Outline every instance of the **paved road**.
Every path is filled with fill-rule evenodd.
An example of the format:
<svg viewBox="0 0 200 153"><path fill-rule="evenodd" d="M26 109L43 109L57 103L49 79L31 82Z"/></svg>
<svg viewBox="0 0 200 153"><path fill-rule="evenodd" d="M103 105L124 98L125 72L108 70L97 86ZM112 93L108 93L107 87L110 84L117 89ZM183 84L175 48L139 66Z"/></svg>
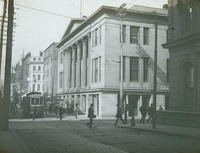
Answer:
<svg viewBox="0 0 200 153"><path fill-rule="evenodd" d="M136 131L132 129L126 129L113 126L113 123L110 121L94 121L94 128L90 129L86 126L86 121L48 121L40 122L34 121L32 122L11 122L10 126L12 130L16 133L18 139L22 142L21 145L25 150L25 152L40 153L122 153L126 152L133 153L200 153L200 139L196 139L173 136L154 133L150 132L140 131Z"/></svg>

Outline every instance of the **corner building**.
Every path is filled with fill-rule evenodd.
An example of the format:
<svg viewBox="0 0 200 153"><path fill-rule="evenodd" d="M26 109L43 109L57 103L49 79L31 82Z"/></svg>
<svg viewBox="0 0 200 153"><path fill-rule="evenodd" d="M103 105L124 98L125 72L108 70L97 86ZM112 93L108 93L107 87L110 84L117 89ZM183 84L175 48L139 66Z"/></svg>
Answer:
<svg viewBox="0 0 200 153"><path fill-rule="evenodd" d="M121 54L120 47L120 21L116 10L119 8L102 6L93 14L90 17L81 19L72 19L62 39L57 46L59 51L58 56L58 81L57 96L65 102L68 108L74 109L77 102L81 113L87 115L87 111L90 104L93 103L94 105L95 114L100 117L111 117L115 116L118 102L119 102L120 84L120 58ZM158 83L158 105L164 105L168 95L167 68L168 51L161 46L161 44L166 43L167 29L167 10L139 6L135 6L125 11L126 15L122 18L123 56L123 84L124 104L128 104L129 108L135 108L136 116L139 116L139 108L142 103L148 105L152 102L153 84L153 71L154 53L155 31L155 22L159 23L158 28L158 75L157 79ZM131 109L129 109L129 114L131 114Z"/></svg>

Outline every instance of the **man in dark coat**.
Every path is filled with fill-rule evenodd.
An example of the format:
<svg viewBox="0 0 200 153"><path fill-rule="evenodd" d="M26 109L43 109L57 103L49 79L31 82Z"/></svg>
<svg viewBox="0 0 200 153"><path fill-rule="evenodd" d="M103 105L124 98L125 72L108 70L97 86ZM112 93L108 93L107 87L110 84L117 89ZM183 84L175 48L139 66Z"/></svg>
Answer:
<svg viewBox="0 0 200 153"><path fill-rule="evenodd" d="M33 110L32 119L33 121L35 119L37 112L37 107L35 106Z"/></svg>
<svg viewBox="0 0 200 153"><path fill-rule="evenodd" d="M140 110L142 117L140 121L140 122L144 123L145 121L145 120L147 113L147 109L145 105L142 105L140 108Z"/></svg>
<svg viewBox="0 0 200 153"><path fill-rule="evenodd" d="M88 122L87 125L88 126L91 128L92 128L93 118L95 117L93 108L93 104L90 104L90 106L88 110L88 117L90 120L89 124Z"/></svg>
<svg viewBox="0 0 200 153"><path fill-rule="evenodd" d="M63 110L62 106L59 106L59 117L61 121L63 117Z"/></svg>
<svg viewBox="0 0 200 153"><path fill-rule="evenodd" d="M151 104L151 105L148 109L148 113L149 119L147 120L148 122L151 121L152 123L153 113L153 104Z"/></svg>
<svg viewBox="0 0 200 153"><path fill-rule="evenodd" d="M124 120L122 118L122 111L120 106L118 104L117 106L117 110L116 117L115 126L117 126L119 118L121 120L124 125Z"/></svg>

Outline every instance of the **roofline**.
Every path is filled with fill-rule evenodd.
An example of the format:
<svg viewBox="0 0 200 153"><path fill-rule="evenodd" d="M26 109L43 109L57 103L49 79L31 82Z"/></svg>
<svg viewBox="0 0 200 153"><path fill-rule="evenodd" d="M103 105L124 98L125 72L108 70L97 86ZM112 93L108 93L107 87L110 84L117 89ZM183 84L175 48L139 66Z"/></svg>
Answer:
<svg viewBox="0 0 200 153"><path fill-rule="evenodd" d="M72 35L76 33L79 29L83 28L85 24L87 24L97 15L105 11L116 11L120 8L117 7L107 6L102 6L98 9L84 21L71 33L65 37L57 44L57 48L59 49L63 44L64 43L65 43L67 38L68 38ZM151 15L157 16L168 17L168 14L166 13L149 12L142 11L129 9L126 9L125 12L130 13L139 13ZM156 9L158 8L153 8Z"/></svg>
<svg viewBox="0 0 200 153"><path fill-rule="evenodd" d="M55 45L56 48L58 44L58 42L53 42L42 52L46 52L51 46Z"/></svg>

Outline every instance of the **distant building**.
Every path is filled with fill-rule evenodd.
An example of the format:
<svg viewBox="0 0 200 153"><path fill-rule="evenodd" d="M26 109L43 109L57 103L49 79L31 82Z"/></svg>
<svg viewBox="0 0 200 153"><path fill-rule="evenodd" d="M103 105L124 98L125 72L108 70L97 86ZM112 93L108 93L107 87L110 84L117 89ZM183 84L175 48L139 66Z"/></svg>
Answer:
<svg viewBox="0 0 200 153"><path fill-rule="evenodd" d="M43 92L42 85L43 87L43 73L44 75L43 68L43 57L42 55L38 56L32 56L31 53L27 53L22 59L22 60L21 64L18 63L15 68L16 73L15 76L17 82L16 83L18 93L25 94L29 92Z"/></svg>
<svg viewBox="0 0 200 153"><path fill-rule="evenodd" d="M88 107L92 102L94 105L94 110L96 115L100 117L107 116L114 116L117 109L117 103L119 103L120 79L120 58L121 54L120 49L120 23L119 18L117 15L117 8L103 6L86 19L72 19L62 39L58 44L58 79L57 94L67 105L67 107L74 109L76 103L83 114L87 114ZM123 50L123 76L124 80L123 84L124 96L124 103L129 105L130 108L136 107L136 115L140 115L139 108L142 104L148 105L152 102L154 50L155 36L155 23L158 22L158 72L157 76L158 86L157 95L158 107L160 104L164 106L168 96L167 62L169 57L168 50L163 48L161 44L166 43L167 33L167 11L164 9L151 8L149 7L135 6L125 11L126 14L123 18L122 24ZM131 113L129 110L129 116Z"/></svg>
<svg viewBox="0 0 200 153"><path fill-rule="evenodd" d="M49 98L47 99L51 100L56 98L57 88L57 78L58 60L57 62L58 50L56 46L58 44L54 42L43 52L44 56L44 94Z"/></svg>
<svg viewBox="0 0 200 153"><path fill-rule="evenodd" d="M200 22L199 18L200 14L200 0L168 0L168 15L169 13L168 22L169 26L168 35L168 40L164 47L169 49L170 60L169 63L169 69L170 73L169 76L170 94L169 109L176 112L170 112L173 119L174 123L179 121L186 124L187 124L189 120L190 124L187 125L192 125L197 123L198 120L200 126L200 114L194 113L190 112L200 112L200 48ZM170 114L167 114L169 119Z"/></svg>

